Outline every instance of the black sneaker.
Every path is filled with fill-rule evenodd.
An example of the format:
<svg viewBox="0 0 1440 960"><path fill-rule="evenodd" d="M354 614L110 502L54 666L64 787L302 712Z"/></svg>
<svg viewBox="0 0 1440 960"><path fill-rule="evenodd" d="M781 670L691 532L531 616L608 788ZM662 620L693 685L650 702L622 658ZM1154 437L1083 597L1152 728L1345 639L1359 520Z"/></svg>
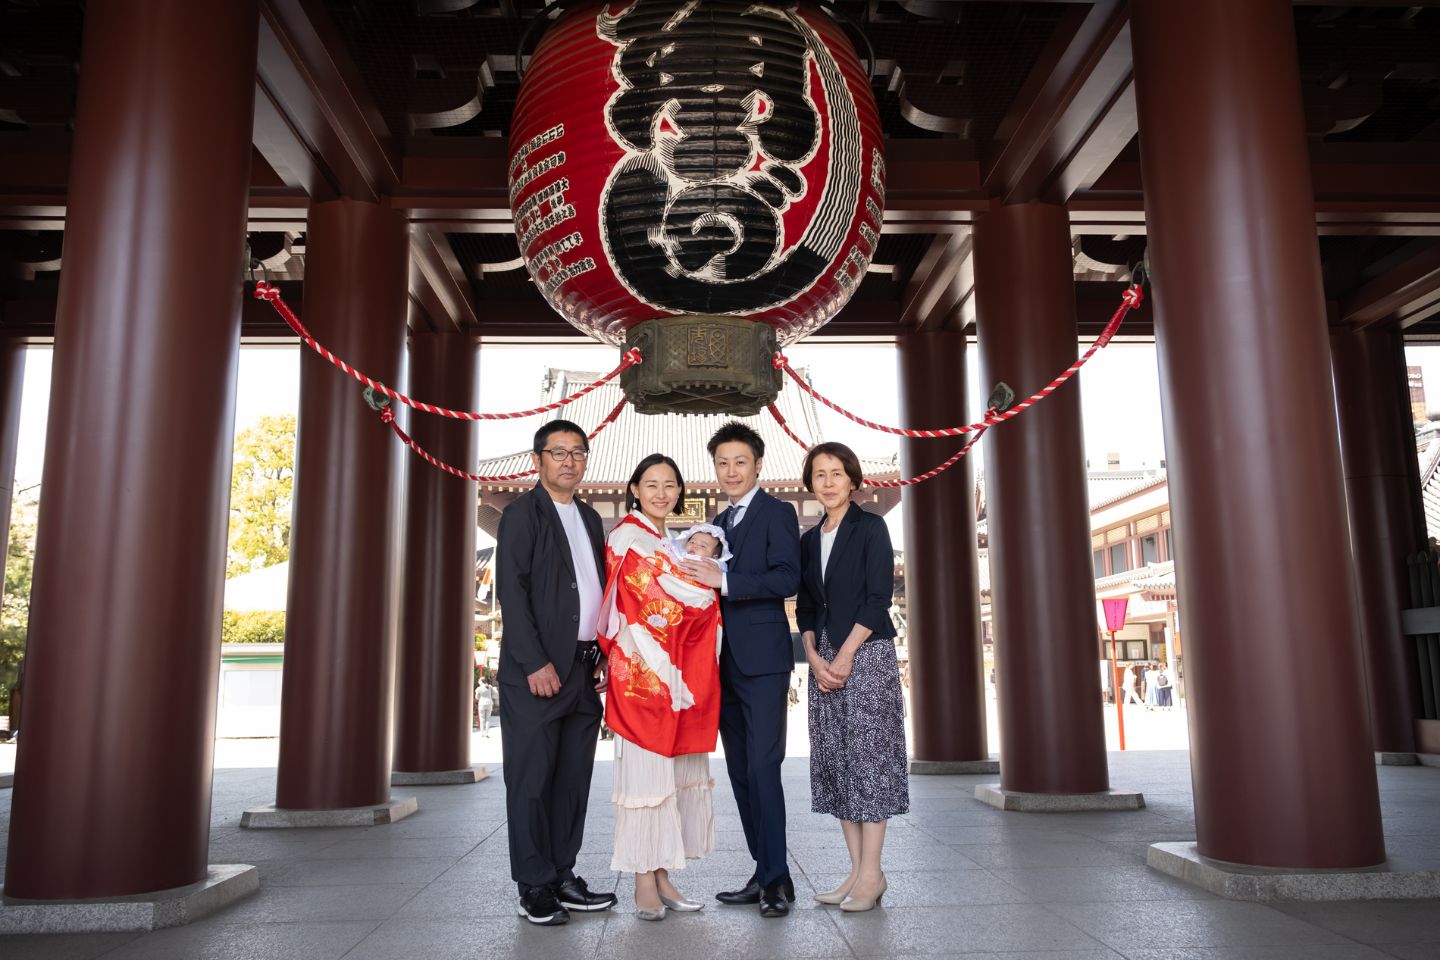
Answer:
<svg viewBox="0 0 1440 960"><path fill-rule="evenodd" d="M519 916L523 917L533 924L550 926L566 924L569 919L569 912L556 898L554 890L549 886L534 887L521 896L517 910Z"/></svg>
<svg viewBox="0 0 1440 960"><path fill-rule="evenodd" d="M558 899L563 908L576 911L589 912L608 910L617 903L616 895L609 893L600 894L591 892L582 877L576 876L559 884L557 889Z"/></svg>

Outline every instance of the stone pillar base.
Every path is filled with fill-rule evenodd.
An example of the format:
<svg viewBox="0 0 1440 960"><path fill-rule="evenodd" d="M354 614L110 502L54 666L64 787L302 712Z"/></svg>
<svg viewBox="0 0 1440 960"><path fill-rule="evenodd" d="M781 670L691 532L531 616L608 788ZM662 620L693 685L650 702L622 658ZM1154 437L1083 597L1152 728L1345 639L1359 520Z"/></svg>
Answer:
<svg viewBox="0 0 1440 960"><path fill-rule="evenodd" d="M0 774L0 789L12 788L14 783L14 774Z"/></svg>
<svg viewBox="0 0 1440 960"><path fill-rule="evenodd" d="M1396 752L1376 751L1375 756L1376 765L1393 766L1412 766L1420 763L1417 754L1410 752Z"/></svg>
<svg viewBox="0 0 1440 960"><path fill-rule="evenodd" d="M413 797L392 798L384 804L346 808L311 810L278 808L272 804L245 811L242 816L240 826L249 829L272 829L364 826L382 825L395 822L415 813L418 808L417 798Z"/></svg>
<svg viewBox="0 0 1440 960"><path fill-rule="evenodd" d="M1440 767L1440 754L1417 753L1415 756L1419 765L1430 767Z"/></svg>
<svg viewBox="0 0 1440 960"><path fill-rule="evenodd" d="M960 775L997 774L1001 771L998 757L988 759L957 761L937 761L912 759L909 764L909 774L914 775Z"/></svg>
<svg viewBox="0 0 1440 960"><path fill-rule="evenodd" d="M392 771L392 786L445 785L477 783L488 778L490 774L489 769L481 764L470 767L447 771Z"/></svg>
<svg viewBox="0 0 1440 960"><path fill-rule="evenodd" d="M0 897L0 935L118 932L141 932L188 924L257 891L259 887L259 870L248 864L211 864L205 879L194 884L134 896L64 901L39 901Z"/></svg>
<svg viewBox="0 0 1440 960"><path fill-rule="evenodd" d="M1143 793L1137 791L1113 790L1096 793L1068 794L1043 794L1005 790L998 784L982 784L975 788L974 799L1001 810L1017 812L1075 812L1098 811L1126 811L1144 809Z"/></svg>
<svg viewBox="0 0 1440 960"><path fill-rule="evenodd" d="M1385 863L1372 868L1349 869L1287 869L1256 867L1225 862L1202 857L1195 842L1164 842L1151 845L1147 853L1147 866L1228 899L1266 902L1275 901L1331 901L1440 898L1440 871L1406 871L1390 869Z"/></svg>

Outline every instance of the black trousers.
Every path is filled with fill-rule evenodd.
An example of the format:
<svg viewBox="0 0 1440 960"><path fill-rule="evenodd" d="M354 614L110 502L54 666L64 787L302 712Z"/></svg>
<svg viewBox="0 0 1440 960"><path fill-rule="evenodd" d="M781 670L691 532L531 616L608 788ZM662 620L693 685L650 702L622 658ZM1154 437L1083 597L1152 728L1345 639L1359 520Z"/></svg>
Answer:
<svg viewBox="0 0 1440 960"><path fill-rule="evenodd" d="M570 880L582 841L596 749L597 736L603 710L590 669L576 662L557 696L547 699L533 696L526 687L504 686L500 700L501 729L511 871L522 895L530 888Z"/></svg>
<svg viewBox="0 0 1440 960"><path fill-rule="evenodd" d="M756 864L756 879L765 886L790 877L786 857L785 803L780 770L785 756L789 677L788 672L749 677L740 672L728 652L722 652L720 668L722 695L719 732L724 746L727 767L749 851Z"/></svg>

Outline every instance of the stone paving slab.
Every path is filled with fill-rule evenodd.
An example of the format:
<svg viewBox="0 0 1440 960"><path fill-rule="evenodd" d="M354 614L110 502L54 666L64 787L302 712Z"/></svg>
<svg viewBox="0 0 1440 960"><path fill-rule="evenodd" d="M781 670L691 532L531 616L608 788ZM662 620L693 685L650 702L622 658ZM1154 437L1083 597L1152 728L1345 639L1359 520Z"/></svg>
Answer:
<svg viewBox="0 0 1440 960"><path fill-rule="evenodd" d="M579 869L594 889L616 891L622 904L609 914L578 916L563 928L535 929L515 916L500 772L480 784L413 787L420 809L410 818L382 826L252 832L237 827L241 811L274 798L274 769L217 769L211 861L255 863L261 876L258 894L187 927L147 934L0 938L3 960L127 958L234 960L524 957L528 960L725 960L732 957L961 957L974 960L1368 960L1381 957L1440 958L1440 901L1308 905L1239 903L1220 900L1144 866L1150 843L1194 840L1188 760L1184 752L1110 754L1112 780L1145 792L1147 809L1126 813L1007 813L979 804L971 794L986 776L914 777L911 812L891 822L886 864L889 889L880 908L851 916L813 902L814 890L836 886L849 864L834 820L809 812L808 758L789 759L784 778L789 810L790 859L799 897L790 918L764 921L753 907L726 908L712 902L714 893L742 882L751 869L722 761L715 762L718 853L674 875L685 894L708 903L702 912L644 924L631 915L631 881L608 870L613 830L609 763L597 763ZM1426 858L1440 851L1440 772L1424 767L1378 767L1391 858ZM0 793L0 825L8 821L9 793Z"/></svg>

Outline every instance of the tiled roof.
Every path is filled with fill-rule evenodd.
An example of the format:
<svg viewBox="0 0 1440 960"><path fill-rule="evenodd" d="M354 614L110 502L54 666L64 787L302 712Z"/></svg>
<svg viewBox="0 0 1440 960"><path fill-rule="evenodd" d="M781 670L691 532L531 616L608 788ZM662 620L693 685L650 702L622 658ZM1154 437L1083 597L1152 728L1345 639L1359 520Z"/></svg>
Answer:
<svg viewBox="0 0 1440 960"><path fill-rule="evenodd" d="M1126 470L1087 471L1087 488L1091 514L1101 508L1166 481L1166 474L1164 470L1146 468ZM987 501L985 489L985 477L983 471L977 471L976 482L979 493L981 523L980 532L985 532L984 517Z"/></svg>
<svg viewBox="0 0 1440 960"><path fill-rule="evenodd" d="M1424 451L1420 453L1420 469L1422 498L1428 537L1440 537L1440 442L1431 441Z"/></svg>
<svg viewBox="0 0 1440 960"><path fill-rule="evenodd" d="M1088 489L1090 508L1092 513L1096 510L1163 482L1166 474L1163 470L1141 469L1139 470L1107 471L1089 471L1088 476Z"/></svg>
<svg viewBox="0 0 1440 960"><path fill-rule="evenodd" d="M799 486L805 451L786 435L768 412L752 417L737 418L726 415L641 415L628 406L595 441L582 487L625 484L638 461L653 452L663 452L675 459L688 485L714 486L714 471L705 443L721 424L735 418L755 429L764 441L766 454L760 480L768 486ZM571 420L590 430L612 410L623 395L618 378L559 410L536 417L535 426L559 418ZM793 430L803 439L819 442L823 439L814 400L793 386L786 386L775 404ZM599 378L603 374L551 368L546 375L547 389L542 403L553 403ZM507 476L532 469L529 451L521 451L480 462L478 472L482 476ZM858 453L866 476L889 480L898 476L898 457L874 458ZM798 372L808 380L808 370Z"/></svg>

